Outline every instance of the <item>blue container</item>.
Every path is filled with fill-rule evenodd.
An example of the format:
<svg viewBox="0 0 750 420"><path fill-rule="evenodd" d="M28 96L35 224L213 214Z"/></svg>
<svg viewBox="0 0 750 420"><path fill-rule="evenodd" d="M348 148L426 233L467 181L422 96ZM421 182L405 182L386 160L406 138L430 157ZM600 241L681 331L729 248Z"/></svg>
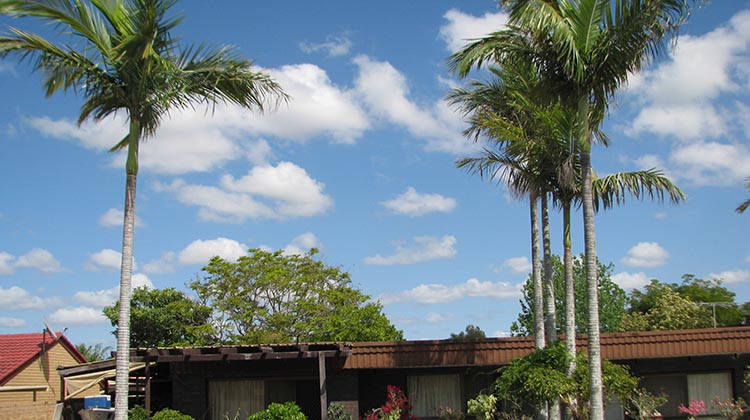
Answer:
<svg viewBox="0 0 750 420"><path fill-rule="evenodd" d="M84 409L99 408L111 408L111 402L109 394L104 396L90 396L84 398Z"/></svg>

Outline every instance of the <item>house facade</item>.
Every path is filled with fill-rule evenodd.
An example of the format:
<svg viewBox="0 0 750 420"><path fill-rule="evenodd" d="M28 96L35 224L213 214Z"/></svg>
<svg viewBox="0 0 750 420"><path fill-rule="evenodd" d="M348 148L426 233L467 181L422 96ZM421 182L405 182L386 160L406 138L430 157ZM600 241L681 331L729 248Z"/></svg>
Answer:
<svg viewBox="0 0 750 420"><path fill-rule="evenodd" d="M134 372L131 388L139 402L154 412L167 406L199 419L222 420L226 417L242 419L274 402L295 401L311 420L325 419L324 407L333 402L341 403L356 418L385 402L387 385L395 385L404 390L413 406L413 415L423 418L437 418L442 406L465 412L467 401L493 384L497 369L534 350L533 337L507 338L359 343L324 343L288 345L137 349L131 350L131 362L145 364ZM628 366L635 375L641 377L643 386L655 393L667 393L670 402L661 409L665 418L682 418L676 406L698 399L707 400L747 397L742 381L750 362L750 327L697 330L601 334L602 358ZM64 378L96 369L108 369L112 366L91 364L84 370L75 367L59 371ZM623 420L623 408L611 403L607 411L608 420ZM587 348L586 336L578 338L579 351Z"/></svg>
<svg viewBox="0 0 750 420"><path fill-rule="evenodd" d="M29 420L50 419L55 411L62 386L57 368L87 362L83 356L61 333L53 334L45 330L44 332L25 334L0 334L0 419Z"/></svg>

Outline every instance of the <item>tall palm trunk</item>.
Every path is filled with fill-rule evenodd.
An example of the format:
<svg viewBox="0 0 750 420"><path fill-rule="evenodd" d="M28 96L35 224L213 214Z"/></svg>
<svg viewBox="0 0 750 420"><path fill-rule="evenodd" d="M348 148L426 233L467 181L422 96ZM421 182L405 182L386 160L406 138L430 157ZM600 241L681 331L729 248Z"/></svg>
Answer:
<svg viewBox="0 0 750 420"><path fill-rule="evenodd" d="M572 376L576 368L576 332L575 299L575 286L573 272L572 245L571 232L571 201L568 199L564 199L562 204L563 216L563 242L564 246L563 255L563 259L565 286L565 345L567 353L569 357L566 375ZM573 418L571 410L566 405L565 412L565 419L568 420Z"/></svg>
<svg viewBox="0 0 750 420"><path fill-rule="evenodd" d="M541 200L542 222L543 272L544 297L545 315L545 329L546 345L550 345L557 341L556 318L555 292L552 277L552 268L551 245L548 200L548 194L542 191Z"/></svg>
<svg viewBox="0 0 750 420"><path fill-rule="evenodd" d="M116 381L115 420L127 420L128 416L130 335L130 324L133 252L134 236L136 192L138 165L138 151L140 136L140 123L131 115L128 148L128 155L126 165L126 185L124 209L123 235L118 318L116 365Z"/></svg>
<svg viewBox="0 0 750 420"><path fill-rule="evenodd" d="M538 206L538 193L532 189L529 196L530 208L531 237L532 253L532 281L534 324L535 348L540 349L544 348L545 344L545 330L543 314L544 311L540 251L539 225Z"/></svg>

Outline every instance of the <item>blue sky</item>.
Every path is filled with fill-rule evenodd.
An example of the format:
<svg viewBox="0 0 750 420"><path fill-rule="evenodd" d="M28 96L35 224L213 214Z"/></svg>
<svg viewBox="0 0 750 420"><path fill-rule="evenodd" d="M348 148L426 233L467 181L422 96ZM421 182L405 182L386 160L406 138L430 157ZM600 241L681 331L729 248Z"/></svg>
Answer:
<svg viewBox="0 0 750 420"><path fill-rule="evenodd" d="M500 28L506 19L492 1L252 2L183 0L173 9L186 17L176 32L186 43L231 44L268 71L292 97L291 103L263 116L221 105L212 116L201 111L176 112L141 149L135 244L135 285L186 288L213 254L233 259L252 246L299 252L318 246L322 260L351 273L354 285L382 302L387 316L411 339L445 338L473 323L491 335L505 334L519 311L519 290L529 271L528 204L514 200L504 188L455 169L454 159L474 153L477 147L461 137L462 118L442 100L450 88L460 83L446 71L445 58L468 40ZM679 207L632 201L596 217L599 259L615 264L614 280L629 291L653 278L676 283L684 273L723 280L742 302L750 299L750 215L737 215L733 209L749 195L742 184L750 172L750 0L715 0L696 11L681 33L676 49L631 79L603 127L613 137L610 147L593 150L593 164L599 174L659 166L686 192L689 201ZM45 98L38 78L28 66L9 59L0 62L0 132L3 199L0 203L0 333L42 331L44 318L75 342L114 344L109 323L101 315L101 308L117 298L124 184L123 156L106 152L126 131L121 118L75 127L81 100L71 93ZM574 252L582 252L581 214L574 215ZM561 253L559 213L552 213L554 253Z"/></svg>

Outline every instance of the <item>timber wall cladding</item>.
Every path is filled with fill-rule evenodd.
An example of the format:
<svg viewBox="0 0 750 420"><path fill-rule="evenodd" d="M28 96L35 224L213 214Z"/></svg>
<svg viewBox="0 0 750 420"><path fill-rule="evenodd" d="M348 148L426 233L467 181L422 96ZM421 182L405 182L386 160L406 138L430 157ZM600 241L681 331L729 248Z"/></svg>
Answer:
<svg viewBox="0 0 750 420"><path fill-rule="evenodd" d="M9 402L0 403L0 420L31 420L50 419L54 413L55 407L55 403L45 402L23 402L19 403Z"/></svg>

